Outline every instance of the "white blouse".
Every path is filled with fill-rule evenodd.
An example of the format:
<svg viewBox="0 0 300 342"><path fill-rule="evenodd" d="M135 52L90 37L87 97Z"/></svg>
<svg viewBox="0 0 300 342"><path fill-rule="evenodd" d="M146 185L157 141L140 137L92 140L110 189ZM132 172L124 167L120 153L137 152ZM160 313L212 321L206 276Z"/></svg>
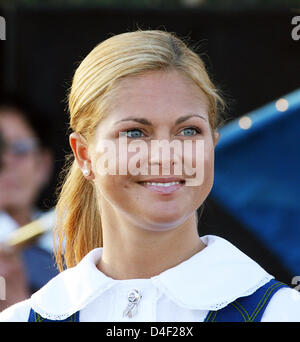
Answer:
<svg viewBox="0 0 300 342"><path fill-rule="evenodd" d="M0 321L5 322L15 321L24 322L28 321L29 313L31 308L45 318L53 320L65 319L74 313L80 310L80 321L137 322L202 322L210 310L218 310L240 297L249 295L273 278L255 262L226 240L216 236L208 235L200 238L207 247L187 260L174 267L148 279L114 280L98 270L96 266L102 254L102 248L94 249L85 256L79 264L62 272L51 280L47 284L28 299L12 306L0 313ZM281 288L272 298L262 317L262 321L295 321L300 322L300 293L292 288ZM134 316L124 315L124 311L129 305L128 294L135 289L139 297Z"/></svg>

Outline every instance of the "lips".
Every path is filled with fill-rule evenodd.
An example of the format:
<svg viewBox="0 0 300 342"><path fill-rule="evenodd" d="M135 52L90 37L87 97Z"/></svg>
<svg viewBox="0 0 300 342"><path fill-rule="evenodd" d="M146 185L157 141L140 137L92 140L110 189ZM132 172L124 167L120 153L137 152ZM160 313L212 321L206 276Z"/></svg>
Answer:
<svg viewBox="0 0 300 342"><path fill-rule="evenodd" d="M157 192L161 194L170 194L174 192L183 187L185 182L183 179L175 178L156 178L154 179L148 179L143 181L137 182L141 185L147 189L151 191Z"/></svg>
<svg viewBox="0 0 300 342"><path fill-rule="evenodd" d="M178 182L183 183L186 181L182 178L174 177L162 177L158 178L152 178L140 180L139 183L144 182L162 183L174 182Z"/></svg>

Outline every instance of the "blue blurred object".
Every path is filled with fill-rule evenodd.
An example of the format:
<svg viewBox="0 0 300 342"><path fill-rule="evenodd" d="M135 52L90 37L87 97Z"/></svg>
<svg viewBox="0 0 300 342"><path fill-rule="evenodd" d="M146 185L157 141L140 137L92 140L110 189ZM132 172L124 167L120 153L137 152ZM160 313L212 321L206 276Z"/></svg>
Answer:
<svg viewBox="0 0 300 342"><path fill-rule="evenodd" d="M282 260L282 264L291 272L296 275L300 275L300 89L295 91L229 123L219 130L221 136L215 151L215 179L211 195L214 200L256 236L265 246Z"/></svg>
<svg viewBox="0 0 300 342"><path fill-rule="evenodd" d="M54 254L41 247L34 245L26 248L22 251L23 261L31 293L33 293L38 290L59 273L57 268L55 262Z"/></svg>

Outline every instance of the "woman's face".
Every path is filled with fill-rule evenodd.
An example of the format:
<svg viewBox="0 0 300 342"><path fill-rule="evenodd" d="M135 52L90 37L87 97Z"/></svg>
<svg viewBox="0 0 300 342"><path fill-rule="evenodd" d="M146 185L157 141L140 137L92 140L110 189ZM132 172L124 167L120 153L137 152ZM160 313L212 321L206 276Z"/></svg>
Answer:
<svg viewBox="0 0 300 342"><path fill-rule="evenodd" d="M2 165L0 173L0 208L5 210L18 208L31 207L34 203L43 184L47 181L50 174L50 158L44 156L37 148L37 140L32 130L20 113L13 110L14 109L1 110L0 117L0 130L3 136L6 146L2 158Z"/></svg>
<svg viewBox="0 0 300 342"><path fill-rule="evenodd" d="M96 130L93 142L89 149L90 163L95 185L98 190L101 208L109 208L118 215L123 214L130 220L144 229L158 231L174 228L191 216L207 197L212 187L214 168L214 141L208 119L208 106L206 97L194 83L177 71L154 71L138 76L124 78L120 83L111 108L108 114L99 124ZM170 143L176 139L175 152L167 148L156 153L152 145L163 141ZM105 142L115 146L115 151L111 150L108 158L107 150L101 150ZM112 167L103 172L108 163L116 160L116 169ZM196 174L187 173L197 166L199 173L196 180ZM144 174L138 174L139 167L144 170ZM135 151L136 145L142 146Z"/></svg>

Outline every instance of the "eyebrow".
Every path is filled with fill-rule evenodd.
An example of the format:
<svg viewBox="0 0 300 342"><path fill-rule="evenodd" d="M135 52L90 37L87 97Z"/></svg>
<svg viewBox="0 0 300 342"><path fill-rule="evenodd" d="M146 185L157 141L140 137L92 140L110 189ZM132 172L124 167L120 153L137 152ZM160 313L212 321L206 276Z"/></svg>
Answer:
<svg viewBox="0 0 300 342"><path fill-rule="evenodd" d="M129 117L118 121L114 123L115 125L121 122L128 121L134 121L145 125L152 126L152 122L147 119L143 118ZM187 120L192 117L198 117L206 121L207 121L205 117L201 115L197 114L192 114L184 116L178 118L175 122L175 125L179 124Z"/></svg>

